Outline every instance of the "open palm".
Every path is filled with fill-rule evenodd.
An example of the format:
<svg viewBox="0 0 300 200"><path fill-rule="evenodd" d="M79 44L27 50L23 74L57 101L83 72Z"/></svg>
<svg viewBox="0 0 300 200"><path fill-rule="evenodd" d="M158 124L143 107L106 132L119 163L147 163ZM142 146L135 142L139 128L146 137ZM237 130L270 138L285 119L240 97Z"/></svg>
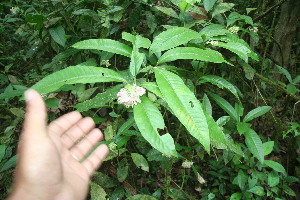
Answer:
<svg viewBox="0 0 300 200"><path fill-rule="evenodd" d="M28 90L25 95L27 102L25 119L18 152L19 156L13 193L10 199L58 199L62 200L75 199L85 199L88 192L88 187L90 178L93 173L100 165L108 153L108 149L106 145L99 145L90 155L89 152L104 138L99 129L94 128L95 124L91 118L82 118L79 112L72 112L64 115L52 122L47 127L47 115L45 105L39 94L33 90Z"/></svg>

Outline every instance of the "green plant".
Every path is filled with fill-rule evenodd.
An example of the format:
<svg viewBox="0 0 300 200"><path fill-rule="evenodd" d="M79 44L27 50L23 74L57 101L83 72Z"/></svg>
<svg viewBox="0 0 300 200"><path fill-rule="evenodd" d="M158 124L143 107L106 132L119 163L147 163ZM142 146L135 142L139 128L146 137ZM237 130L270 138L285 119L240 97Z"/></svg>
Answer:
<svg viewBox="0 0 300 200"><path fill-rule="evenodd" d="M97 171L91 184L91 199L169 199L288 199L295 194L291 188L300 181L296 178L289 175L282 165L286 165L284 158L279 164L277 157L283 156L282 151L287 145L277 137L284 129L288 139L292 138L292 133L297 136L297 109L293 108L291 128L287 130L285 120L289 113L288 105L285 105L287 112L281 116L277 114L279 105L283 105L287 95L297 101L299 77L295 71L289 71L277 65L272 70L272 61L266 58L267 47L262 47L264 43L261 29L270 31L268 27L254 22L248 14L254 13L256 9L246 8L247 16L240 9L243 5L211 0L173 0L153 1L149 0L123 1L114 0L100 1L75 1L31 2L15 1L0 3L0 8L7 14L1 15L0 28L2 57L0 63L4 68L0 73L1 83L0 96L1 104L4 108L0 118L5 120L1 137L0 154L0 169L3 169L5 192L10 191L11 175L14 164L17 135L12 134L19 131L23 111L22 104L16 101L30 85L43 95L50 112L50 120L64 112L76 109L86 116L91 116L104 131L106 142L110 149L107 167L103 166L106 174ZM284 74L286 80L277 81L278 73ZM270 127L274 127L275 138L268 133ZM12 6L17 8L14 15L9 10Z"/></svg>

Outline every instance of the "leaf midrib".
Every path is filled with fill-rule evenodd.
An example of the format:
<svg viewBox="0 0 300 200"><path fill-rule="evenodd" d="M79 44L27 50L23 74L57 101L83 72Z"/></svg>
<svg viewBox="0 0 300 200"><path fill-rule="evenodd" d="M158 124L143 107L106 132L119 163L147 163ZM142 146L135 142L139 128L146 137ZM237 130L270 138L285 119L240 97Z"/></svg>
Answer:
<svg viewBox="0 0 300 200"><path fill-rule="evenodd" d="M114 76L110 76L94 75L83 75L79 76L70 78L60 81L58 81L52 84L47 85L47 88L57 85L60 85L61 83L70 84L65 82L68 82L66 81L77 79L88 78L93 77L97 77L112 78L119 79L121 81L120 79L122 78Z"/></svg>
<svg viewBox="0 0 300 200"><path fill-rule="evenodd" d="M194 124L196 124L194 120L192 119L194 118L191 118L188 114L188 118L191 119L192 123L193 122L193 127L196 127L196 130L200 132L203 132ZM179 100L180 104L184 109L187 114L188 112L186 108L183 103L182 103L180 98L177 96L175 97ZM165 79L171 87L174 93L175 93L175 92L172 86L169 81L165 78L164 74L159 73L163 76L164 76Z"/></svg>

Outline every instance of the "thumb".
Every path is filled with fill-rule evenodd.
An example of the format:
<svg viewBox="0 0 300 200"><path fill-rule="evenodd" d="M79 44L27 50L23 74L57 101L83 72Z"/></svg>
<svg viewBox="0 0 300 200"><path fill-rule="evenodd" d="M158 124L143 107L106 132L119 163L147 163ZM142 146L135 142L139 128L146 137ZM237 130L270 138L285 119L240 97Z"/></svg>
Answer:
<svg viewBox="0 0 300 200"><path fill-rule="evenodd" d="M47 117L46 107L42 98L37 91L33 90L34 89L30 89L25 92L26 108L25 118L23 127L23 131L24 135L29 135L27 136L33 135L38 136L36 135L44 136L47 134L46 129L47 121L46 123ZM39 134L34 134L37 133Z"/></svg>

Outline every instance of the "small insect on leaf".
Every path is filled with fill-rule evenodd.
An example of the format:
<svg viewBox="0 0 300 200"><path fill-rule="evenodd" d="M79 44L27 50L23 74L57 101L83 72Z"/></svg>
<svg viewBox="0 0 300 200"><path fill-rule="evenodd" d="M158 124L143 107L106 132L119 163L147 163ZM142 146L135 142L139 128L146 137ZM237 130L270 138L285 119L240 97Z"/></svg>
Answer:
<svg viewBox="0 0 300 200"><path fill-rule="evenodd" d="M190 102L192 109L194 106L194 105L192 101L189 101L189 104Z"/></svg>

